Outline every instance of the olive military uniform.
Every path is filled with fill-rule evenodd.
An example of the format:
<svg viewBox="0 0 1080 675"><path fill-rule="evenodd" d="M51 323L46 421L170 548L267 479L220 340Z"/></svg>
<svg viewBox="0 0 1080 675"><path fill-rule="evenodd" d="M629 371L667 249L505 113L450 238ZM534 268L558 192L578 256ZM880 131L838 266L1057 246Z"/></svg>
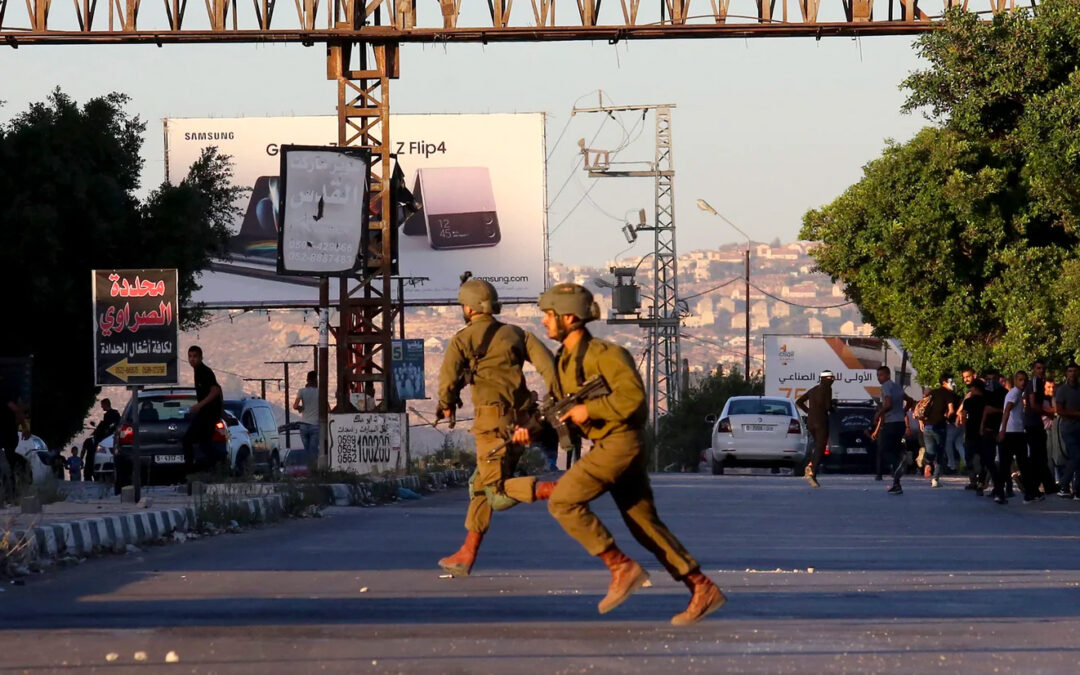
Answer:
<svg viewBox="0 0 1080 675"><path fill-rule="evenodd" d="M609 490L634 538L658 559L675 579L681 579L698 568L698 564L658 517L647 471L647 458L642 449L642 430L648 417L644 386L632 359L624 348L585 333L573 352L561 352L557 366L560 395L572 394L586 381L596 375L603 375L612 390L611 395L586 401L589 419L583 431L594 443L592 450L562 476L550 497L549 510L570 536L579 541L590 554L599 555L615 544L610 532L589 508L589 502Z"/></svg>
<svg viewBox="0 0 1080 675"><path fill-rule="evenodd" d="M492 511L509 508L517 503L534 501L535 477L510 478L523 451L519 445L510 444L495 454L495 461L488 461L488 453L508 439L514 425L524 422L532 402L521 368L525 361L531 362L547 383L554 381L554 360L548 349L533 335L515 326L500 323L489 314L480 314L455 335L449 346L440 372L439 395L439 410L453 409L464 386L470 387L475 413L472 431L476 442L477 468L470 482L472 494L465 523L468 531L483 534L489 529Z"/></svg>

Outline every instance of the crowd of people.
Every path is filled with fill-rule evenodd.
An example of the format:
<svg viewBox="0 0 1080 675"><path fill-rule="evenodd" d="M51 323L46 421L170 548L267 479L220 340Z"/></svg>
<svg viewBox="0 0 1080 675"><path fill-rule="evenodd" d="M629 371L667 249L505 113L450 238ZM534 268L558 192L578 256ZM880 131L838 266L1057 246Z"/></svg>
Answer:
<svg viewBox="0 0 1080 675"><path fill-rule="evenodd" d="M1024 503L1042 500L1051 495L1080 501L1080 366L1071 362L1065 370L1064 382L1057 382L1040 359L1029 368L1005 375L990 367L980 374L970 367L962 370L963 395L959 392L952 375L947 374L917 402L903 394L897 386L884 391L872 434L885 458L896 468L890 493L901 494L900 480L912 459L927 473L933 487L940 487L942 474L964 471L969 479L965 487L979 496L989 495L1000 505L1019 494ZM879 381L892 382L888 368L879 370Z"/></svg>

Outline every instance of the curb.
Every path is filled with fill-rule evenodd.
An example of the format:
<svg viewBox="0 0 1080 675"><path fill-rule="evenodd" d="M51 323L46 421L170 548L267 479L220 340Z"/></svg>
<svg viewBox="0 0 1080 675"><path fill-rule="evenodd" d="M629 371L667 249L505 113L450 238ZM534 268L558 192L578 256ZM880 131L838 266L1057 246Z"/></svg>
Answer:
<svg viewBox="0 0 1080 675"><path fill-rule="evenodd" d="M27 554L30 559L54 558L66 555L82 556L101 551L122 550L127 546L156 540L174 532L184 532L194 529L197 524L196 509L192 506L177 508L81 519L47 524L13 532L16 541L27 539L30 543ZM280 494L240 500L254 517L264 522L273 514L279 514L285 509Z"/></svg>
<svg viewBox="0 0 1080 675"><path fill-rule="evenodd" d="M388 478L369 483L353 484L324 484L320 486L327 498L330 504L337 506L371 506L397 499L396 490L401 487L418 493L442 490L449 486L461 484L468 480L469 471L457 469L444 471L427 473L421 476L413 475L395 478Z"/></svg>

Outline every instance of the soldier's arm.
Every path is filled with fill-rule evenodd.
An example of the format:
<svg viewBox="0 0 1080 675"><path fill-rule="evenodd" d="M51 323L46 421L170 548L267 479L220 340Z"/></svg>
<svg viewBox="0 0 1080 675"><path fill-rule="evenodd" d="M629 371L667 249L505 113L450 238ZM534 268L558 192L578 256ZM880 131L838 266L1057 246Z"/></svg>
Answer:
<svg viewBox="0 0 1080 675"><path fill-rule="evenodd" d="M438 410L453 409L460 394L460 373L465 364L465 360L461 345L461 337L456 335L451 341L448 347L440 370L439 385Z"/></svg>
<svg viewBox="0 0 1080 675"><path fill-rule="evenodd" d="M646 398L643 383L634 363L627 352L621 349L607 349L597 355L597 364L600 374L604 376L612 392L607 396L591 399L585 402L590 419L614 422L628 419L645 404Z"/></svg>
<svg viewBox="0 0 1080 675"><path fill-rule="evenodd" d="M524 330L527 359L538 371L549 390L559 392L555 362L552 354L544 344L530 332Z"/></svg>

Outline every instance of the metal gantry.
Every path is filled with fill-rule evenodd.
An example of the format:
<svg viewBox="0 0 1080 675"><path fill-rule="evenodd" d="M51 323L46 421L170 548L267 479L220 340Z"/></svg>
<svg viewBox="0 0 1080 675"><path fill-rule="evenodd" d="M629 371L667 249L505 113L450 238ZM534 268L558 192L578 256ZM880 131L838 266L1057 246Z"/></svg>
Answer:
<svg viewBox="0 0 1080 675"><path fill-rule="evenodd" d="M189 11L187 0L107 0L101 5L95 0L73 0L71 4L40 0L0 0L0 39L13 47L29 44L251 42L364 42L372 44L471 42L536 42L541 41L740 37L904 35L928 31L947 8L954 7L989 13L1015 10L1015 0L872 0L780 0L735 0L661 0L644 5L638 0L619 0L619 5L593 0L578 0L573 10L557 13L555 0L530 0L531 8L511 13L512 0L490 0L486 3L441 0L420 5L414 0L294 0L295 12L277 12L277 0L253 0L252 4L239 6L236 0L204 0L205 11Z"/></svg>
<svg viewBox="0 0 1080 675"><path fill-rule="evenodd" d="M679 332L680 320L677 303L677 256L675 234L674 177L671 112L674 104L606 106L573 109L573 113L597 113L612 114L623 112L653 113L655 120L655 149L653 161L646 170L620 170L611 168L611 152L582 147L585 158L584 165L592 178L652 178L654 182L654 221L652 226L637 226L636 231L652 231L654 235L653 266L653 301L651 313L645 317L611 319L609 323L632 323L647 329L650 364L649 372L650 406L653 424L678 403L681 391L679 374L680 354Z"/></svg>

